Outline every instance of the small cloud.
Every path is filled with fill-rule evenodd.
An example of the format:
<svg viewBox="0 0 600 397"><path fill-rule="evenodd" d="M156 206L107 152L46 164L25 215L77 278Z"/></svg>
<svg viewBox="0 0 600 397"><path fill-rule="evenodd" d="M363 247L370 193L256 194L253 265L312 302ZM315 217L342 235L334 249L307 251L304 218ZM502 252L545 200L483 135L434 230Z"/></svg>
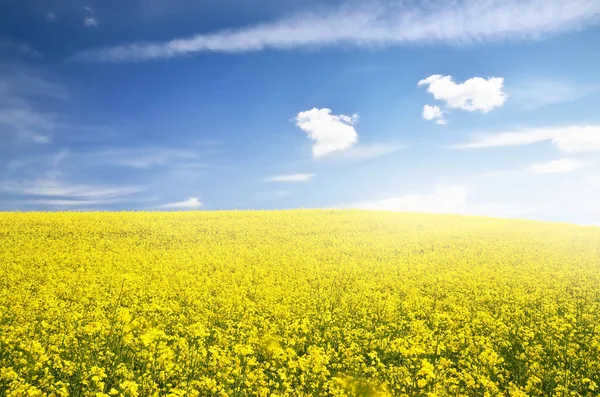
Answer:
<svg viewBox="0 0 600 397"><path fill-rule="evenodd" d="M494 77L486 79L479 77L470 78L463 83L455 83L451 76L433 75L425 79L419 81L418 85L428 85L427 91L433 95L436 100L440 100L445 102L445 106L450 109L460 109L468 111L480 111L486 113L494 109L503 105L506 100L506 96L503 91L503 78L496 78ZM435 116L435 109L430 109L427 114L435 118L440 118ZM425 117L426 110L424 109L423 116Z"/></svg>
<svg viewBox="0 0 600 397"><path fill-rule="evenodd" d="M51 12L47 12L49 13L46 13L46 20L53 22L57 21L57 17L55 13Z"/></svg>
<svg viewBox="0 0 600 397"><path fill-rule="evenodd" d="M306 182L310 181L314 178L315 174L289 174L287 175L282 175L272 176L265 179L266 182Z"/></svg>
<svg viewBox="0 0 600 397"><path fill-rule="evenodd" d="M536 174L549 174L568 173L579 169L584 167L588 165L588 164L576 160L570 159L562 159L545 163L535 164L529 167L529 172Z"/></svg>
<svg viewBox="0 0 600 397"><path fill-rule="evenodd" d="M468 149L498 147L523 146L546 141L550 142L561 151L568 153L572 153L596 151L600 151L600 126L596 125L579 126L574 125L572 126L538 128L528 129L520 131L511 131L488 134L481 134L473 138L472 142L456 145L452 148L459 149Z"/></svg>
<svg viewBox="0 0 600 397"><path fill-rule="evenodd" d="M423 111L422 115L425 120L436 120L436 123L441 125L445 124L445 120L443 118L443 114L441 110L438 106L425 105L423 109Z"/></svg>
<svg viewBox="0 0 600 397"><path fill-rule="evenodd" d="M84 19L84 25L87 27L96 27L98 26L98 22L97 18L93 17L87 17L85 18Z"/></svg>
<svg viewBox="0 0 600 397"><path fill-rule="evenodd" d="M192 197L184 201L170 203L162 205L161 205L157 208L168 209L197 209L202 208L203 204L199 199L195 197Z"/></svg>
<svg viewBox="0 0 600 397"><path fill-rule="evenodd" d="M299 113L296 118L296 125L305 132L306 132L309 138L315 142L313 146L313 157L318 158L333 152L346 150L353 146L358 140L358 135L354 127L358 120L358 115L349 116L343 115L332 115L332 110L325 108L321 109L313 108L313 109Z"/></svg>

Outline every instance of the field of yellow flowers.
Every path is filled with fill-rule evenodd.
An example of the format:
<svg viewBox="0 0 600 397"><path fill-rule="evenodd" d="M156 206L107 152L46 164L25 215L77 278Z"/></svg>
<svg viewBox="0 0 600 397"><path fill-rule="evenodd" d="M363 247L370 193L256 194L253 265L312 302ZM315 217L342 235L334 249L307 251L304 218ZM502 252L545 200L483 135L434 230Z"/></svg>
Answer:
<svg viewBox="0 0 600 397"><path fill-rule="evenodd" d="M600 228L548 223L444 215L396 214L375 212L298 210L290 211L135 213L0 213L0 394L12 396L458 396L597 396L600 389Z"/></svg>

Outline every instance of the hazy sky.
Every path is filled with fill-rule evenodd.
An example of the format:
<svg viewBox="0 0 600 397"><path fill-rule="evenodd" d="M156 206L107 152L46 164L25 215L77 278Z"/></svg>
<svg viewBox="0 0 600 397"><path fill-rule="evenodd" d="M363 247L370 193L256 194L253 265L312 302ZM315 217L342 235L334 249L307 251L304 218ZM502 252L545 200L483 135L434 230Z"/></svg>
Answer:
<svg viewBox="0 0 600 397"><path fill-rule="evenodd" d="M0 210L183 209L359 208L486 215L600 224L600 2L596 0L431 0L425 1L209 0L142 0L134 2L89 0L0 1Z"/></svg>

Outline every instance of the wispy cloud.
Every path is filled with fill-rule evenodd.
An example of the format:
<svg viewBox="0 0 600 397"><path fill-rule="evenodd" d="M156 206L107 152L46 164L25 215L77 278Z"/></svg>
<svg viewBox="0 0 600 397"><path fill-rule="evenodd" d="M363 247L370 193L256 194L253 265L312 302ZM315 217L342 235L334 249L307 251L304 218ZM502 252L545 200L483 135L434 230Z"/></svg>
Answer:
<svg viewBox="0 0 600 397"><path fill-rule="evenodd" d="M27 156L19 155L15 158L6 164L5 169L13 171L18 170L26 170L29 172L44 172L46 175L49 174L58 172L58 166L71 155L69 150L63 149L50 154L39 154Z"/></svg>
<svg viewBox="0 0 600 397"><path fill-rule="evenodd" d="M5 63L0 63L0 100L3 105L26 102L27 100L40 99L68 99L68 91L62 84L55 82L51 76L43 71L35 68L30 67L22 63L15 63L7 62Z"/></svg>
<svg viewBox="0 0 600 397"><path fill-rule="evenodd" d="M556 147L562 151L569 153L600 151L600 126L594 125L580 126L575 125L569 126L525 129L521 131L514 131L486 134L480 134L474 137L472 141L464 144L455 145L454 148L459 149L468 149L498 147L523 146L545 141L550 142Z"/></svg>
<svg viewBox="0 0 600 397"><path fill-rule="evenodd" d="M406 148L406 144L392 143L380 143L362 144L360 143L355 146L343 152L337 154L337 158L353 160L362 160L380 157L395 153Z"/></svg>
<svg viewBox="0 0 600 397"><path fill-rule="evenodd" d="M543 163L531 165L528 169L530 173L537 174L553 174L568 173L582 168L588 165L587 163L580 161L572 159L561 159Z"/></svg>
<svg viewBox="0 0 600 397"><path fill-rule="evenodd" d="M600 91L600 83L591 81L587 81L583 84L566 79L543 77L531 77L531 78L516 80L511 85L507 86L506 90L513 101L525 109L533 109L559 103L574 101Z"/></svg>
<svg viewBox="0 0 600 397"><path fill-rule="evenodd" d="M314 158L318 158L333 152L343 151L352 147L358 141L358 135L354 127L358 120L358 115L349 116L345 115L334 115L330 109L325 108L321 109L313 108L313 109L301 112L296 117L296 125L307 134L309 138L314 142L312 150Z"/></svg>
<svg viewBox="0 0 600 397"><path fill-rule="evenodd" d="M44 73L21 64L4 63L0 65L0 133L9 133L36 143L50 143L52 133L58 127L57 114L41 109L40 102L44 101L44 108L47 108L49 103L55 100L63 100L68 98L67 91L63 86L50 80Z"/></svg>
<svg viewBox="0 0 600 397"><path fill-rule="evenodd" d="M37 57L41 56L41 53L29 45L25 43L10 40L0 39L0 52L13 52L18 54L27 56L32 57Z"/></svg>
<svg viewBox="0 0 600 397"><path fill-rule="evenodd" d="M49 199L40 199L36 200L26 200L23 202L24 204L40 206L49 207L89 207L105 205L114 204L119 204L124 202L124 200L120 199L89 200L71 200Z"/></svg>
<svg viewBox="0 0 600 397"><path fill-rule="evenodd" d="M23 196L35 196L89 200L100 200L115 199L121 197L130 195L144 191L144 188L137 186L118 186L114 187L108 186L100 186L84 184L76 184L59 181L55 179L39 179L31 181L17 182L12 181L0 183L0 188L6 192Z"/></svg>
<svg viewBox="0 0 600 397"><path fill-rule="evenodd" d="M49 134L56 128L56 124L53 115L36 112L32 110L23 108L17 109L0 109L0 132L2 126L24 138L36 143L49 143L51 139Z"/></svg>
<svg viewBox="0 0 600 397"><path fill-rule="evenodd" d="M180 210L189 209L197 209L202 208L203 204L197 197L192 197L186 200L178 202L174 202L158 206L158 208L165 209L176 209L174 210L182 209Z"/></svg>
<svg viewBox="0 0 600 397"><path fill-rule="evenodd" d="M345 44L361 46L385 46L421 43L437 43L441 42L455 44L497 40L509 38L537 38L547 34L580 28L599 23L600 3L596 0L466 0L462 2L438 0L429 2L414 2L412 7L405 2L369 2L352 8L348 6L327 11L302 13L286 18L243 28L226 30L163 42L139 42L110 48L86 51L76 58L82 59L113 62L168 58L202 52L239 52L258 51L270 48L278 49Z"/></svg>
<svg viewBox="0 0 600 397"><path fill-rule="evenodd" d="M103 150L90 154L97 162L139 169L147 169L155 167L164 167L199 168L205 165L198 162L199 152L186 149L180 149L153 147L135 147L133 148L122 148Z"/></svg>
<svg viewBox="0 0 600 397"><path fill-rule="evenodd" d="M310 181L314 178L315 174L290 174L286 175L278 175L265 178L265 182L306 182Z"/></svg>

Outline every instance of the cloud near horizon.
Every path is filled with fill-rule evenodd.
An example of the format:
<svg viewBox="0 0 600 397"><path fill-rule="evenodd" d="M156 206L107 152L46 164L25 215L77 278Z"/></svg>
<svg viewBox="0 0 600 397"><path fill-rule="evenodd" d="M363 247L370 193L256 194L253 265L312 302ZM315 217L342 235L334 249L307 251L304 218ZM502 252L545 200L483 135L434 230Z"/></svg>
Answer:
<svg viewBox="0 0 600 397"><path fill-rule="evenodd" d="M429 193L417 192L375 200L358 202L354 204L339 206L343 208L395 212L404 212L470 215L504 217L514 217L534 212L539 209L492 202L484 203L472 203L473 187L466 185L438 185Z"/></svg>
<svg viewBox="0 0 600 397"><path fill-rule="evenodd" d="M183 210L190 209L199 209L204 205L197 197L192 197L186 200L178 202L174 202L158 206L158 208L165 209Z"/></svg>
<svg viewBox="0 0 600 397"><path fill-rule="evenodd" d="M362 47L387 46L434 43L461 44L515 38L536 38L557 32L573 30L600 23L600 2L592 0L467 0L460 2L437 1L410 7L397 3L373 2L354 7L342 7L323 12L305 12L269 22L236 29L229 29L161 42L138 42L106 48L83 51L75 56L77 60L108 62L138 61L169 58L204 52L242 52L349 44Z"/></svg>

